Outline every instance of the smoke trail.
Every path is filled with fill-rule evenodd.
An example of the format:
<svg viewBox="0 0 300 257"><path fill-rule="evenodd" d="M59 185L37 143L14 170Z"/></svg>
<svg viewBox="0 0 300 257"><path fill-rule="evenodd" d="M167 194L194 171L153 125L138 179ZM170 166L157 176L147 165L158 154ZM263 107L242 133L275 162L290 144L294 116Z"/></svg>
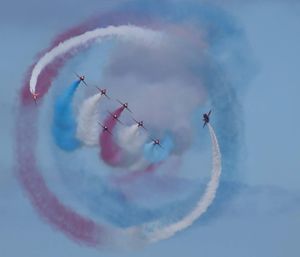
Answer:
<svg viewBox="0 0 300 257"><path fill-rule="evenodd" d="M118 165L121 161L122 157L121 154L121 150L119 146L115 143L112 135L107 131L102 130L100 134L99 141L101 148L100 152L100 156L103 160L105 162L110 165L114 166ZM109 131L112 133L118 121L112 116L117 115L118 118L124 110L124 106L120 107L111 114L113 115L109 115L106 120L105 120L103 125L107 127L108 127Z"/></svg>
<svg viewBox="0 0 300 257"><path fill-rule="evenodd" d="M153 171L152 167L154 166L150 165L150 163L149 161L142 157L143 158L141 158L131 165L128 169L128 171L134 171L138 173L136 174L141 174L144 173L140 171Z"/></svg>
<svg viewBox="0 0 300 257"><path fill-rule="evenodd" d="M137 152L140 153L141 148L144 144L148 137L147 133L143 132L141 128L139 128L137 124L127 127L122 127L119 131L118 135L118 139L117 139L120 146L125 151L131 154L136 154Z"/></svg>
<svg viewBox="0 0 300 257"><path fill-rule="evenodd" d="M203 214L204 214L213 201L215 197L219 183L221 172L222 167L221 166L221 155L218 143L217 138L213 129L210 124L208 124L212 145L213 165L211 178L207 186L204 194L198 202L195 208L186 216L181 220L175 223L173 223L166 227L158 229L148 236L148 240L151 242L155 242L161 240L166 239L172 236L176 233L188 227Z"/></svg>
<svg viewBox="0 0 300 257"><path fill-rule="evenodd" d="M18 117L20 124L16 128L17 137L16 138L17 142L23 142L16 147L16 150L18 158L16 163L17 165L18 177L26 191L29 198L33 205L41 215L43 219L51 223L56 228L64 232L68 236L77 242L84 243L88 245L95 246L104 243L104 235L109 232L104 226L96 224L93 220L82 216L78 213L70 208L62 204L57 196L52 193L49 189L46 182L41 174L38 163L35 156L37 139L35 121L36 119L37 109L28 108L22 103Z"/></svg>
<svg viewBox="0 0 300 257"><path fill-rule="evenodd" d="M83 102L79 110L78 119L77 118L78 122L77 132L76 134L78 139L84 143L85 145L92 146L98 145L99 129L98 119L99 111L97 110L99 102L101 98L101 93L99 93L92 96Z"/></svg>
<svg viewBox="0 0 300 257"><path fill-rule="evenodd" d="M65 90L62 95L59 96L56 100L54 110L54 115L52 129L52 133L56 144L62 149L66 151L72 151L76 149L80 146L80 142L76 139L76 123L73 112L72 107L72 100L75 93L80 83L80 80L78 80Z"/></svg>
<svg viewBox="0 0 300 257"><path fill-rule="evenodd" d="M144 153L145 159L152 163L158 163L166 159L170 154L174 147L174 144L172 138L168 133L161 142L161 146L159 145L154 145L153 142L147 143L144 147Z"/></svg>
<svg viewBox="0 0 300 257"><path fill-rule="evenodd" d="M145 143L149 135L136 124L129 126L123 126L118 130L117 137L117 141L119 146L122 150L122 164L121 162L122 167L126 167L127 171L135 171L139 170L140 171L146 169L150 163L148 161L141 163L141 160L144 159L142 150Z"/></svg>
<svg viewBox="0 0 300 257"><path fill-rule="evenodd" d="M216 123L220 129L220 142L223 149L222 154L227 156L230 164L223 163L222 169L226 168L226 171L232 171L236 170L234 165L238 162L231 161L236 158L238 146L238 136L241 132L239 124L232 123L232 119L227 119L226 114L236 118L238 112L236 112L239 103L239 99L236 95L235 76L227 73L228 63L228 58L236 57L239 61L245 57L239 49L240 45L244 45L244 41L235 45L232 41L239 41L241 36L238 28L236 28L235 22L221 12L213 8L200 5L198 6L188 4L184 1L181 5L175 4L171 1L163 1L158 5L153 1L145 0L146 4L139 1L135 1L129 2L132 4L131 13L127 15L128 9L120 9L120 12L106 15L112 19L105 24L125 24L132 23L132 20L136 20L135 24L143 24L145 16L147 21L154 19L156 24L160 24L166 21L176 26L183 23L195 25L196 30L198 27L207 37L207 45L208 49L204 52L208 53L207 59L203 59L200 52L185 46L185 49L190 49L192 53L192 57L198 56L197 60L202 60L204 66L188 65L190 62L182 62L184 67L190 70L196 71L195 73L204 79L204 84L209 94L209 97L217 110ZM79 47L77 46L63 53L59 58L55 59L42 69L40 74L37 74L37 84L36 86L39 93L43 94L42 89L46 87L45 92L49 88L52 80L58 74L57 61L59 62L61 68L66 59L69 58L78 51ZM143 68L141 72L137 70L136 74L142 74L143 70L148 72L148 69L136 62L136 58L129 58L125 56L125 62L116 62L128 66L128 61L133 60L139 67ZM67 219L63 221L71 229L81 229L81 224L70 224ZM154 116L159 116L161 119L166 120L164 116L160 114L161 107L158 111L148 108ZM166 83L161 77L149 75L150 80L154 78L164 87ZM29 84L26 80L26 100L32 103L32 99L28 91ZM157 66L158 62L154 62L164 76L167 72L161 67L170 67L166 65ZM188 80L194 83L188 83L185 76L183 85L192 84L200 85L199 81ZM193 95L197 100L198 95L192 93L186 93L187 98L182 98L190 100ZM139 98L142 103L135 104L141 109L144 105L144 98ZM157 127L161 129L160 120L155 117L153 123L157 122ZM185 51L176 51L174 55L180 60L184 60L177 54ZM145 89L138 80L137 84L144 94ZM175 105L180 109L187 109L184 104L180 104ZM39 192L27 190L30 194L34 194L39 198ZM242 74L239 69L233 69L234 74ZM165 101L164 93L157 100ZM118 86L118 90L121 90L119 80L114 83ZM168 57L169 63L179 63ZM136 98L139 93L134 91L132 98ZM31 181L30 172L24 175L28 177L28 181ZM211 216L212 208L210 207L210 212L205 212L206 215ZM172 109L170 116L174 115L178 119L178 115L175 115ZM182 91L187 92L187 87L183 86ZM171 91L166 87L167 97ZM227 197L226 199L222 198L219 202L226 202ZM143 76L141 80L145 86L145 80ZM25 119L25 127L30 120ZM87 46L89 42L86 42L81 49ZM112 73L114 79L118 73ZM166 126L174 123L170 122L166 122ZM103 17L101 17L101 23L103 27ZM70 37L75 36L74 33L70 33ZM244 67L238 61L239 67ZM181 74L175 69L175 74ZM142 116L148 120L148 116L139 115ZM238 86L246 83L237 83ZM179 121L185 124L184 119ZM41 213L45 216L50 213ZM122 213L121 218L127 214ZM218 213L220 208L215 208ZM122 88L124 90L124 83L122 83ZM26 110L20 110L20 112L26 112ZM186 117L186 115L180 115L180 117ZM32 129L26 133L32 133ZM28 146L33 142L27 142ZM153 26L147 23L146 26ZM131 51L124 51L126 54ZM125 76L121 77L122 82ZM181 91L179 96L182 99ZM226 61L221 63L221 59ZM226 82L224 78L229 78ZM150 81L151 86L154 81ZM127 90L127 92L132 92L132 90ZM33 124L28 124L29 128ZM35 119L31 120L34 124ZM18 133L24 133L23 130ZM26 163L27 159L22 161ZM227 58L219 58L224 56ZM200 67L199 71L196 67ZM170 84L174 84L172 80ZM57 219L61 219L61 215ZM62 43L62 40L57 41ZM176 76L169 76L173 78ZM217 200L217 207L219 205ZM87 234L92 232L85 232Z"/></svg>
<svg viewBox="0 0 300 257"><path fill-rule="evenodd" d="M100 40L103 38L110 36L118 36L121 38L128 40L135 40L149 43L154 44L160 41L159 39L160 33L149 29L140 28L135 26L127 25L120 26L109 26L106 28L99 28L74 37L67 40L55 47L48 52L37 62L32 71L29 85L31 93L36 93L36 88L37 82L39 75L45 67L55 60L56 58L65 54L72 50L75 51L77 47L82 46L80 47L87 46L96 40Z"/></svg>

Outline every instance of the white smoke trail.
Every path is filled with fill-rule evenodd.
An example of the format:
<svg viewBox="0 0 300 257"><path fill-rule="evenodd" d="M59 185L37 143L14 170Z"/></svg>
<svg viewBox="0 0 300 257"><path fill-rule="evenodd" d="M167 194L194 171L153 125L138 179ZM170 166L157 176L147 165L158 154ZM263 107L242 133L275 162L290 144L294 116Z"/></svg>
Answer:
<svg viewBox="0 0 300 257"><path fill-rule="evenodd" d="M158 44L160 43L162 35L161 33L150 29L141 28L136 26L130 25L124 25L120 26L109 26L105 28L98 28L94 30L86 32L82 34L69 39L61 43L57 46L52 49L43 56L36 64L33 69L30 80L30 92L35 94L36 90L37 79L44 68L58 57L65 54L70 51L76 51L76 48L80 46L86 46L90 43L96 40L101 42L102 39L113 36L129 41L134 41L143 43L147 43L151 45Z"/></svg>
<svg viewBox="0 0 300 257"><path fill-rule="evenodd" d="M98 122L99 112L98 108L99 102L101 98L101 92L90 97L84 101L79 109L77 130L76 137L86 145L90 146L94 146L99 144L99 132L100 128Z"/></svg>
<svg viewBox="0 0 300 257"><path fill-rule="evenodd" d="M132 171L143 170L149 166L149 162L144 159L143 154L143 147L147 140L149 136L147 132L141 128L136 124L129 126L120 126L118 131L116 140L119 146L122 150L126 160L123 164L127 167L126 171Z"/></svg>
<svg viewBox="0 0 300 257"><path fill-rule="evenodd" d="M129 167L128 166L128 171L142 171L148 168L150 164L150 162L143 157L142 157L136 161Z"/></svg>
<svg viewBox="0 0 300 257"><path fill-rule="evenodd" d="M156 229L147 236L149 242L155 242L161 240L166 239L172 236L176 233L188 227L203 214L204 214L214 199L219 185L219 181L221 173L221 155L217 139L213 129L210 124L208 124L212 145L213 163L211 179L207 185L206 189L204 194L198 202L196 206L189 214L179 221L171 224L165 227Z"/></svg>
<svg viewBox="0 0 300 257"><path fill-rule="evenodd" d="M147 133L146 133L141 129L143 128L139 128L137 124L134 124L134 125L127 127L122 126L120 130L118 132L118 136L117 138L119 146L127 152L131 154L135 154L140 151L142 147L146 141L148 137Z"/></svg>

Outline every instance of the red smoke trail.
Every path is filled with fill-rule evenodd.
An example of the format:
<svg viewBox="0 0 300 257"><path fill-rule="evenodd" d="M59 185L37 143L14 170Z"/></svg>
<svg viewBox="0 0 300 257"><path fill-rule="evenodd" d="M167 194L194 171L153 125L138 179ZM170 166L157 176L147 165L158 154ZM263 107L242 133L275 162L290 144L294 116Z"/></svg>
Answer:
<svg viewBox="0 0 300 257"><path fill-rule="evenodd" d="M91 220L81 216L77 213L69 208L63 205L59 200L48 188L37 166L35 157L37 136L36 120L38 117L38 104L36 107L29 90L29 82L32 70L36 62L30 66L26 75L20 94L20 106L16 121L16 144L17 164L16 168L17 176L28 195L29 199L42 217L48 222L60 230L73 239L89 245L95 246L102 243L103 235L109 233L102 227L95 223ZM67 53L63 58L59 58L46 67L41 73L37 82L37 92L41 98L47 92L53 80L58 74L60 69L68 59L72 57L72 53ZM96 24L94 20L89 21L74 28L58 36L53 42L50 47L38 54L37 59L56 46L61 42L80 34L91 28Z"/></svg>
<svg viewBox="0 0 300 257"><path fill-rule="evenodd" d="M113 137L111 134L106 131L102 130L99 137L99 141L101 149L100 152L100 156L103 160L105 162L110 165L115 166L116 166L120 163L122 158L121 154L121 150L119 146L114 142ZM112 133L118 121L112 116L116 115L118 118L124 110L125 108L122 106L113 112L112 115L109 115L104 122L104 126L108 127L109 131Z"/></svg>
<svg viewBox="0 0 300 257"><path fill-rule="evenodd" d="M44 69L38 77L36 88L40 98L47 93L48 89L49 89L54 78L58 75L59 71L70 58L75 54L70 52L59 58L58 58L46 67ZM39 59L46 53L55 47L59 45L59 43L63 42L68 39L81 34L98 26L97 25L98 19L93 18L85 22L75 27L74 27L59 35L53 40L50 46L39 53L36 57L37 61ZM24 85L21 92L21 96L22 103L27 104L34 103L31 96L29 89L29 82L31 75L33 69L37 62L36 60L30 67L25 77ZM76 49L80 49L80 47Z"/></svg>
<svg viewBox="0 0 300 257"><path fill-rule="evenodd" d="M36 127L36 118L39 111L33 106L24 106L24 103L20 108L17 119L19 125L16 130L17 138L16 136L17 144L16 148L17 156L17 175L28 195L30 200L35 208L36 208L43 218L60 230L73 239L84 243L93 246L101 244L103 240L103 236L106 231L103 227L98 225L91 220L81 216L74 211L62 204L59 200L48 188L37 166L35 155L36 149L37 134Z"/></svg>

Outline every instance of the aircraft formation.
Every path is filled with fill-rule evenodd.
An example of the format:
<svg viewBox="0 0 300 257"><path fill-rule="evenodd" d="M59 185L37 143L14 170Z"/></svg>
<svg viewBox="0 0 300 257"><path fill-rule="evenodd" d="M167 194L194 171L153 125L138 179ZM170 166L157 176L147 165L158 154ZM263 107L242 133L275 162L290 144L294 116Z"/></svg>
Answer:
<svg viewBox="0 0 300 257"><path fill-rule="evenodd" d="M204 112L202 122L203 120L203 129L210 121L210 116L212 111L211 110L207 113L205 113ZM85 80L85 76L83 75L79 75L76 73L74 73L78 79L80 83L84 84L85 86L89 86L88 85ZM132 118L139 128L141 128L147 131L148 131L146 127L144 125L144 121L139 121L132 117ZM133 113L129 108L129 104L126 102L124 103L118 99L115 100L125 109L128 110L131 114ZM96 89L103 95L108 99L111 100L111 99L112 98L107 95L107 89L102 89L96 86ZM153 146L158 146L162 148L164 147L161 144L160 139L155 139L151 138ZM113 135L113 134L108 127L99 122L98 122L101 127L102 127L102 131L111 134L109 135ZM113 113L108 111L109 114L118 122L123 125L124 125L124 123L118 119L120 115L114 114ZM36 105L38 99L39 93L31 92L32 97Z"/></svg>

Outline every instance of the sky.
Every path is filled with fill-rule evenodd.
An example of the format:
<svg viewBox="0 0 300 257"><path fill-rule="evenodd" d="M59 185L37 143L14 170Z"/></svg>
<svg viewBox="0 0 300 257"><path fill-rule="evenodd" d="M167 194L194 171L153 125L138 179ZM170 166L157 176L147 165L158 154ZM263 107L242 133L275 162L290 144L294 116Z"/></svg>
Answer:
<svg viewBox="0 0 300 257"><path fill-rule="evenodd" d="M153 244L123 251L93 248L74 242L45 222L32 206L15 175L15 137L14 130L18 95L25 73L39 51L45 48L58 33L85 20L101 11L117 7L125 1L48 1L42 4L38 1L27 1L26 5L17 7L21 3L10 1L2 4L0 19L0 31L2 36L0 65L2 76L2 82L0 98L0 113L2 120L0 128L1 147L0 152L0 213L0 255L9 257L20 256L76 256L202 256L223 256L268 257L299 256L300 206L300 181L298 148L300 141L297 128L300 124L297 113L300 108L298 97L300 93L299 55L300 51L300 4L295 1L270 1L219 1L215 2L224 12L232 15L243 32L247 46L247 55L251 57L252 66L242 74L248 76L247 87L238 86L240 101L237 118L243 122L243 129L239 143L239 153L235 160L237 170L226 180L225 189L219 191L218 203L213 210L186 230L180 232L170 239ZM233 197L225 197L231 188L237 194ZM197 171L193 158L198 158L191 155L191 166ZM112 70L125 69L116 65L112 62ZM119 55L114 60L125 58ZM210 166L205 162L203 167ZM151 115L146 112L141 113L145 115ZM81 61L80 56L76 63ZM193 178L194 174L188 174Z"/></svg>

